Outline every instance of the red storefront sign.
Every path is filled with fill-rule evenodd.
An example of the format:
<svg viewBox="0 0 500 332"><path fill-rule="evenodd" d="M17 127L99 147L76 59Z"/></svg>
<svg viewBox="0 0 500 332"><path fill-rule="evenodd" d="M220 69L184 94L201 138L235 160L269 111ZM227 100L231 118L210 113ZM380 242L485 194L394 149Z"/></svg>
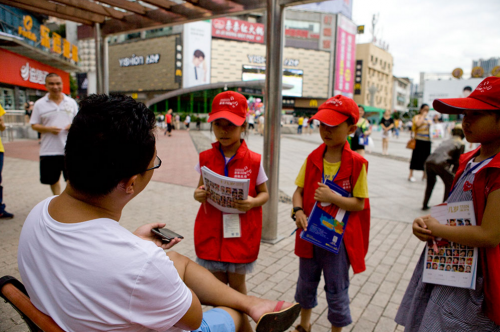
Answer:
<svg viewBox="0 0 500 332"><path fill-rule="evenodd" d="M63 86L63 93L70 94L69 74L62 70L52 67L31 59L3 49L0 49L0 64L2 68L0 71L0 82L13 85L47 91L45 87L45 76L49 73L56 73L62 78Z"/></svg>
<svg viewBox="0 0 500 332"><path fill-rule="evenodd" d="M288 29L285 29L285 36L290 37L298 38L311 39L319 39L320 37L321 36L317 33L313 33L309 31L305 30L295 29L290 29L292 28Z"/></svg>
<svg viewBox="0 0 500 332"><path fill-rule="evenodd" d="M264 25L259 23L251 23L246 21L230 19L226 18L220 18L212 20L212 37L230 39L243 41L260 43L264 43Z"/></svg>

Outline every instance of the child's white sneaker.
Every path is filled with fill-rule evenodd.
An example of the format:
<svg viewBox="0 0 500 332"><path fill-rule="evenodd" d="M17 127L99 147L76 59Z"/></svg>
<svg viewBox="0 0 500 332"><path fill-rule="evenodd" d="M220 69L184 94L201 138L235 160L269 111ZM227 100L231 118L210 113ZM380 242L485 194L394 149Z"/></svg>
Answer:
<svg viewBox="0 0 500 332"><path fill-rule="evenodd" d="M413 177L412 177L407 180L411 182L416 182L416 179Z"/></svg>

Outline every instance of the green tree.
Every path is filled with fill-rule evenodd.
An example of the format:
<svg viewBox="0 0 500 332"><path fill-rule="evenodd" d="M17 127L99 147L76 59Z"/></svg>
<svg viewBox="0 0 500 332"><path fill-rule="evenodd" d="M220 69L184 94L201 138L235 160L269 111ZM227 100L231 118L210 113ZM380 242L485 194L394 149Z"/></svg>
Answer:
<svg viewBox="0 0 500 332"><path fill-rule="evenodd" d="M76 81L71 74L70 76L69 74L70 88L70 93L72 98L76 98L78 91L78 86Z"/></svg>

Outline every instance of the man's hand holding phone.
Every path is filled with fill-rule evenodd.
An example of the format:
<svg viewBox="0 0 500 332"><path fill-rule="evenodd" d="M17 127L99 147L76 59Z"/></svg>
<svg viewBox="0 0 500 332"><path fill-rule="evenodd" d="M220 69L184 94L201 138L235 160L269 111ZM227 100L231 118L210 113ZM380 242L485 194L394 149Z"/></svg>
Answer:
<svg viewBox="0 0 500 332"><path fill-rule="evenodd" d="M161 237L152 232L153 229L162 229L167 224L163 223L152 223L141 226L137 229L133 234L145 240L151 241L155 243L159 247L163 249L170 249L184 238L182 236L176 237L170 240L169 242L163 241Z"/></svg>

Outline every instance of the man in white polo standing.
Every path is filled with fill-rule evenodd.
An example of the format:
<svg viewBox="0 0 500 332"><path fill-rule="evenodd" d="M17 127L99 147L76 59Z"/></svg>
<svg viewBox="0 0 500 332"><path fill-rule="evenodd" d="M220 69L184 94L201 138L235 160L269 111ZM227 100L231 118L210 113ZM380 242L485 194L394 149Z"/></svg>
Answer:
<svg viewBox="0 0 500 332"><path fill-rule="evenodd" d="M62 172L66 181L66 176L64 168L64 150L69 129L74 118L78 111L78 106L76 101L62 93L63 85L61 77L57 74L53 73L49 73L45 79L45 85L48 91L46 95L35 103L30 121L32 129L41 133L42 135L40 151L40 179L41 183L50 185L53 195L60 195L61 189L59 181Z"/></svg>

